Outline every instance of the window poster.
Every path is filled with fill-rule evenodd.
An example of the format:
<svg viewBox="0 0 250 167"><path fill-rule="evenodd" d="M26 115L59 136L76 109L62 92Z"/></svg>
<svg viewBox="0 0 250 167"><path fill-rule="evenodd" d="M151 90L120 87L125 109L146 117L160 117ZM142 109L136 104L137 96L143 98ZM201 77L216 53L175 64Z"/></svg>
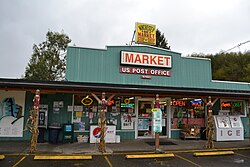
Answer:
<svg viewBox="0 0 250 167"><path fill-rule="evenodd" d="M25 92L23 91L1 91L0 89L0 137L23 137L24 121L24 117L23 119L24 114L25 96Z"/></svg>
<svg viewBox="0 0 250 167"><path fill-rule="evenodd" d="M149 130L149 119L138 119L138 130L144 131L145 130Z"/></svg>
<svg viewBox="0 0 250 167"><path fill-rule="evenodd" d="M124 113L123 113L121 117L121 129L133 129L134 128L132 118L130 114Z"/></svg>

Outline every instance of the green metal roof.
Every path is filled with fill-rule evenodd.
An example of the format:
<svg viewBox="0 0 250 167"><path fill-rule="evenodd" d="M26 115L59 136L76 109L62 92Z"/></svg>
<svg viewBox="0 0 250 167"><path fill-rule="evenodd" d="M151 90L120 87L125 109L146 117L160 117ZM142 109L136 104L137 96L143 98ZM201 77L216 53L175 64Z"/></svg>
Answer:
<svg viewBox="0 0 250 167"><path fill-rule="evenodd" d="M66 79L69 81L78 82L114 84L129 85L157 86L164 87L186 88L213 89L238 90L250 91L250 84L248 83L215 81L212 80L211 62L209 59L205 59L188 57L182 57L180 53L174 52L167 50L150 46L145 46L139 45L137 46L109 46L105 49L99 49L76 47L69 47L67 51L67 58ZM120 67L128 67L125 65L120 65L120 51L125 51L145 53L167 55L172 57L172 68L167 70L171 71L171 76L154 76L150 79L141 79L141 74L130 74L120 73ZM155 67L151 69L163 69Z"/></svg>

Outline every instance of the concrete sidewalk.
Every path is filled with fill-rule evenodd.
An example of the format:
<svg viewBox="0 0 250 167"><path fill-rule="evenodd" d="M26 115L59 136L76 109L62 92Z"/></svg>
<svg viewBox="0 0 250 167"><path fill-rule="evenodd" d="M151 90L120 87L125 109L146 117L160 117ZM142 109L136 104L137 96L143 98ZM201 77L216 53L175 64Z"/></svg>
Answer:
<svg viewBox="0 0 250 167"><path fill-rule="evenodd" d="M75 142L76 143L66 143L62 144L62 143L57 144L43 143L37 143L37 149L36 154L100 154L98 150L98 144L83 143L79 143ZM155 148L154 144L150 145L146 142L154 142L154 139L137 139L135 140L124 140L119 143L110 144L106 144L106 152L112 154L112 153L145 152L154 152ZM170 139L160 139L160 143L167 144L163 142L168 142L167 145L160 145L160 149L165 152L178 151L182 152L193 150L205 150L206 140L192 140ZM29 141L0 141L0 154L24 154L29 153L29 148L30 144ZM215 142L215 148L218 149L250 149L250 143L249 139L243 141L223 142Z"/></svg>

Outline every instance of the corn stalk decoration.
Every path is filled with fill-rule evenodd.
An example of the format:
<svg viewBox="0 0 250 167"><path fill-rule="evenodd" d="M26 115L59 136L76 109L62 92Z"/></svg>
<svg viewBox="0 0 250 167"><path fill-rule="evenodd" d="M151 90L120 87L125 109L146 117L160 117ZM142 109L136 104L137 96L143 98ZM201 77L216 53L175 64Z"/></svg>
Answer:
<svg viewBox="0 0 250 167"><path fill-rule="evenodd" d="M155 150L156 152L160 151L160 136L159 138L160 134L159 132L155 132ZM159 94L156 94L154 108L155 108L159 109L160 107L160 103Z"/></svg>
<svg viewBox="0 0 250 167"><path fill-rule="evenodd" d="M217 97L212 103L211 98L209 95L208 99L208 103L204 98L203 100L206 104L208 112L207 117L207 126L205 130L206 130L206 134L207 142L205 147L209 149L210 149L214 148L214 144L213 140L214 136L214 123L212 111L212 108L214 104L218 99Z"/></svg>
<svg viewBox="0 0 250 167"><path fill-rule="evenodd" d="M103 92L102 95L101 101L95 94L91 93L92 95L98 102L101 106L101 111L99 112L98 125L101 129L100 142L98 148L99 152L104 153L106 153L106 149L105 136L106 135L105 132L107 127L106 124L106 119L105 112L107 112L107 105L111 99L115 96L114 94L108 98L108 100L105 99L105 92Z"/></svg>
<svg viewBox="0 0 250 167"><path fill-rule="evenodd" d="M36 151L37 147L37 139L39 134L38 125L38 115L39 111L40 97L40 91L38 90L36 90L36 93L33 100L34 103L33 108L30 112L30 114L27 120L25 130L29 130L30 134L31 132L30 148L29 152L32 153Z"/></svg>

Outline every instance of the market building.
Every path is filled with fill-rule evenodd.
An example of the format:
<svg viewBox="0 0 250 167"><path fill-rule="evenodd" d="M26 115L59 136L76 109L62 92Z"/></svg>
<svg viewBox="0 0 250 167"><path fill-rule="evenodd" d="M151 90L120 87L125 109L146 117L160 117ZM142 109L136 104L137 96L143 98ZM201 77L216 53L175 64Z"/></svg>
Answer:
<svg viewBox="0 0 250 167"><path fill-rule="evenodd" d="M91 143L96 143L99 136L98 123L98 114L100 110L100 105L94 96L101 98L102 91L106 93L106 99L112 97L107 106L106 119L107 124L106 141L112 143L118 140L145 138L153 138L152 125L152 110L154 106L156 94L160 96L160 108L162 112L162 127L161 138L180 138L183 125L193 125L203 130L206 126L207 109L206 102L209 96L216 101L212 108L216 127L215 141L242 140L249 137L249 111L250 83L219 81L212 80L211 61L207 59L184 57L179 53L151 46L136 45L134 46L109 46L105 49L100 49L77 47L69 47L67 51L66 81L31 81L15 79L0 79L0 140L29 140L30 136L29 132L23 130L33 104L35 90L40 88L41 92L39 123L40 131L45 134L39 137L41 141L49 141L52 130L59 130L59 141L76 141L77 135L89 135Z"/></svg>

